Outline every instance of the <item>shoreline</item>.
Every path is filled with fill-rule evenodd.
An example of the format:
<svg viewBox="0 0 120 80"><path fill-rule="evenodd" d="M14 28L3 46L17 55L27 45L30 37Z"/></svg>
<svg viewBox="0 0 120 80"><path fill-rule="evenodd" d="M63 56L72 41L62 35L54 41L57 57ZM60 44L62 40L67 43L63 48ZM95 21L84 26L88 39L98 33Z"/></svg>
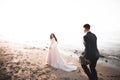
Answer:
<svg viewBox="0 0 120 80"><path fill-rule="evenodd" d="M0 59L0 60L2 59L4 63L2 65L0 61L1 70L0 74L0 79L4 79L3 78L11 80L24 79L31 80L37 79L44 80L48 79L46 80L88 80L88 79L81 67L79 62L78 59L71 56L67 56L63 55L64 58L68 63L69 61L75 64L78 68L77 70L72 72L68 72L48 66L45 65L45 59L47 52L48 52L47 47L38 47L26 45L19 44L8 42L9 41L0 40L0 52L2 55ZM98 76L100 79L101 80L119 80L120 78L120 69L118 70L115 69L117 68L111 67L106 66L106 64L99 64L99 62L96 68L98 72ZM2 58L3 55L3 60Z"/></svg>

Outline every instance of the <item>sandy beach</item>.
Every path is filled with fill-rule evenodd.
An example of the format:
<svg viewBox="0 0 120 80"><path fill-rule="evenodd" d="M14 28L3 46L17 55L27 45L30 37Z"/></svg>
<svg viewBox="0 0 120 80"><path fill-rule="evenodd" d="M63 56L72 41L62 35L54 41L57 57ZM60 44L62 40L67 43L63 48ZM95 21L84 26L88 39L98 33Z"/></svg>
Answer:
<svg viewBox="0 0 120 80"><path fill-rule="evenodd" d="M67 56L63 55L64 59L68 62L71 62L75 64L78 68L76 71L71 72L67 72L60 69L57 69L47 65L45 65L45 59L48 52L48 47L38 47L22 44L14 43L2 40L0 40L0 80L88 80L88 79L81 67L79 61L80 60L76 58L75 57L74 60L72 56ZM106 66L101 64L98 64L97 67L97 69L99 80L119 80L120 78L120 70L115 68Z"/></svg>

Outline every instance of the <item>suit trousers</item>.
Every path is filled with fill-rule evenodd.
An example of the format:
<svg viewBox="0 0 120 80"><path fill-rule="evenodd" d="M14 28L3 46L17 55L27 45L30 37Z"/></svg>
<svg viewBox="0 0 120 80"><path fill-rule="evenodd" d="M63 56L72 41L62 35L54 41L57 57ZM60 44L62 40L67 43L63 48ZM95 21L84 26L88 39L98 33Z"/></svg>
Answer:
<svg viewBox="0 0 120 80"><path fill-rule="evenodd" d="M99 58L91 60L90 59L90 64L87 65L89 66L82 64L81 65L84 71L87 75L89 79L90 80L98 80L97 71L96 70L96 66L98 59Z"/></svg>

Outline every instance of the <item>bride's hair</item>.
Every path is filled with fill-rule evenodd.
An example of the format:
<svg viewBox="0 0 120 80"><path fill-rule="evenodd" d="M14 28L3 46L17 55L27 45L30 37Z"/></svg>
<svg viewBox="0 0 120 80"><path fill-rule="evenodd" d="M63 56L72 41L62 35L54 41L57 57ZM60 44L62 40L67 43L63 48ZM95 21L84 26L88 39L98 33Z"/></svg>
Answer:
<svg viewBox="0 0 120 80"><path fill-rule="evenodd" d="M54 33L51 33L50 38L50 39L55 38L56 43L57 41L57 39Z"/></svg>

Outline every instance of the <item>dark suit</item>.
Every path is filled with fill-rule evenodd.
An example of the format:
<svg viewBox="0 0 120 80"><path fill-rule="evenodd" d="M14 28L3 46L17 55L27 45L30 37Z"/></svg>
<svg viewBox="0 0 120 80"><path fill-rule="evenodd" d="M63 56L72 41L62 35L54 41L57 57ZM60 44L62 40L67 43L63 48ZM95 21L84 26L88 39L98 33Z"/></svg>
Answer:
<svg viewBox="0 0 120 80"><path fill-rule="evenodd" d="M91 80L98 80L97 73L95 68L97 63L97 61L99 58L99 52L97 48L97 39L96 35L90 32L86 32L88 33L83 37L84 41L85 49L84 54L85 58L89 60L90 62L89 67L89 69L87 65L82 64L82 67L89 78Z"/></svg>

